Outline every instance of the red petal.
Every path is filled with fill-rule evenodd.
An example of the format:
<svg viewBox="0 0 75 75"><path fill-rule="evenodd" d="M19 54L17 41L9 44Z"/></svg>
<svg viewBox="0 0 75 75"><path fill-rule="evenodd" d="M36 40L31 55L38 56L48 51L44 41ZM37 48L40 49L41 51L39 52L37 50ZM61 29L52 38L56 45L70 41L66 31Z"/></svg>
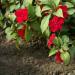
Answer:
<svg viewBox="0 0 75 75"><path fill-rule="evenodd" d="M58 51L56 54L55 59L56 63L60 63L63 62L63 61L60 56L61 53Z"/></svg>
<svg viewBox="0 0 75 75"><path fill-rule="evenodd" d="M22 9L17 9L19 10L16 10L15 14L18 18L22 13Z"/></svg>
<svg viewBox="0 0 75 75"><path fill-rule="evenodd" d="M23 39L24 39L25 35L25 33L26 25L24 25L22 29L17 30L18 35Z"/></svg>
<svg viewBox="0 0 75 75"><path fill-rule="evenodd" d="M21 17L17 17L16 20L18 23L22 23L23 22L23 18Z"/></svg>
<svg viewBox="0 0 75 75"><path fill-rule="evenodd" d="M21 29L17 31L19 36L23 39L24 39L24 31Z"/></svg>
<svg viewBox="0 0 75 75"><path fill-rule="evenodd" d="M23 8L23 13L24 17L23 15L23 20L25 20L25 22L28 18L28 9L26 7L24 10Z"/></svg>
<svg viewBox="0 0 75 75"><path fill-rule="evenodd" d="M50 38L49 39L47 45L48 43L48 47L50 47L53 43L54 38L55 40L56 35L55 34L51 34Z"/></svg>

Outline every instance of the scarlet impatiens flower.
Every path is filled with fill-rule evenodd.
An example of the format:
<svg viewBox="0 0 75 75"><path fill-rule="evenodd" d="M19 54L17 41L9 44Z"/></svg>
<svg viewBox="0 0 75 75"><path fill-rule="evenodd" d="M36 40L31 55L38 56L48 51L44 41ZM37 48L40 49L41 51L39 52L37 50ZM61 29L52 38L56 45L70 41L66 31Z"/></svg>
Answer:
<svg viewBox="0 0 75 75"><path fill-rule="evenodd" d="M53 44L53 40L54 40L56 36L53 32L53 35L52 33L49 39L47 45L48 43L48 47L49 47Z"/></svg>
<svg viewBox="0 0 75 75"><path fill-rule="evenodd" d="M58 9L61 8L63 12L63 16L65 20L68 16L68 11L67 13L68 9L66 5L62 6L64 5L60 5L58 8Z"/></svg>
<svg viewBox="0 0 75 75"><path fill-rule="evenodd" d="M51 32L55 32L62 29L62 24L64 23L64 19L60 17L55 16L49 21L49 25Z"/></svg>
<svg viewBox="0 0 75 75"><path fill-rule="evenodd" d="M26 26L25 25L21 28L23 29L18 29L17 32L19 36L23 39L25 38L25 32Z"/></svg>
<svg viewBox="0 0 75 75"><path fill-rule="evenodd" d="M49 21L49 25L51 32L55 32L62 29L62 24L64 23L64 19L60 17L55 16Z"/></svg>
<svg viewBox="0 0 75 75"><path fill-rule="evenodd" d="M61 55L60 51L58 51L55 56L55 59L56 63L60 63L64 61L62 60L60 55Z"/></svg>
<svg viewBox="0 0 75 75"><path fill-rule="evenodd" d="M16 20L18 23L22 23L24 21L28 20L28 9L26 8L22 9L20 9L16 10L15 14L16 16Z"/></svg>

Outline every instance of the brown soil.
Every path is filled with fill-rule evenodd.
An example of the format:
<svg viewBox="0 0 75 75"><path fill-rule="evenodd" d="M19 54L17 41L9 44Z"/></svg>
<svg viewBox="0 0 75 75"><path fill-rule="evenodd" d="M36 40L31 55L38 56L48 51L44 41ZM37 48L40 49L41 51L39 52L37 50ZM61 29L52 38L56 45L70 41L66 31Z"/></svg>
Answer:
<svg viewBox="0 0 75 75"><path fill-rule="evenodd" d="M48 49L42 46L43 45L38 46L34 47L36 46L28 47L26 47L23 45L20 46L20 50L17 49L14 44L12 44L10 45L4 42L3 42L1 43L0 44L0 75L75 75L75 64L74 60L67 66L63 64L55 64L57 63L53 62L53 58L49 59L51 58L48 58Z"/></svg>

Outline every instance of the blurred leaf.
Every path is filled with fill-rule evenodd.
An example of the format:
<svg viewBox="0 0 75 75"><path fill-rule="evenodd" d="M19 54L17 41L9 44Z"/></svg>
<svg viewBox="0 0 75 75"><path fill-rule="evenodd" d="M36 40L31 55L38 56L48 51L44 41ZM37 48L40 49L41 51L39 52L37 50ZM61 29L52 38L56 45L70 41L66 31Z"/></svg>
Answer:
<svg viewBox="0 0 75 75"><path fill-rule="evenodd" d="M49 57L56 54L57 50L54 48L52 48L49 52Z"/></svg>
<svg viewBox="0 0 75 75"><path fill-rule="evenodd" d="M11 27L7 27L5 30L5 32L6 34L10 32L11 30L12 32Z"/></svg>
<svg viewBox="0 0 75 75"><path fill-rule="evenodd" d="M5 30L7 40L9 40L16 39L17 33L13 32L13 29L11 27L7 27Z"/></svg>
<svg viewBox="0 0 75 75"><path fill-rule="evenodd" d="M70 58L71 60L70 54L68 52L64 52L62 53L61 54L61 58L66 66L67 65L70 63Z"/></svg>
<svg viewBox="0 0 75 75"><path fill-rule="evenodd" d="M62 36L63 35L67 35L69 30L64 24L63 27L61 31Z"/></svg>
<svg viewBox="0 0 75 75"><path fill-rule="evenodd" d="M48 4L49 0L38 0L43 4Z"/></svg>
<svg viewBox="0 0 75 75"><path fill-rule="evenodd" d="M2 21L4 17L3 16L1 12L0 13L0 21Z"/></svg>
<svg viewBox="0 0 75 75"><path fill-rule="evenodd" d="M26 28L25 33L25 39L26 41L30 41L30 40L32 33L28 28Z"/></svg>
<svg viewBox="0 0 75 75"><path fill-rule="evenodd" d="M10 12L14 11L16 6L17 5L11 5L9 9Z"/></svg>
<svg viewBox="0 0 75 75"><path fill-rule="evenodd" d="M71 8L75 6L73 4L69 2L65 2L65 5L69 8Z"/></svg>
<svg viewBox="0 0 75 75"><path fill-rule="evenodd" d="M75 3L75 0L71 0L71 2Z"/></svg>
<svg viewBox="0 0 75 75"><path fill-rule="evenodd" d="M26 0L26 3L31 4L32 4L32 1L34 0Z"/></svg>
<svg viewBox="0 0 75 75"><path fill-rule="evenodd" d="M48 6L44 6L42 9L42 12L48 10L52 9Z"/></svg>
<svg viewBox="0 0 75 75"><path fill-rule="evenodd" d="M63 43L69 43L69 37L67 35L63 35L62 38Z"/></svg>
<svg viewBox="0 0 75 75"><path fill-rule="evenodd" d="M40 25L41 24L37 21L35 21L30 24L32 24L32 28L36 31L41 32Z"/></svg>
<svg viewBox="0 0 75 75"><path fill-rule="evenodd" d="M69 50L68 44L64 43L62 46L62 49L66 51Z"/></svg>
<svg viewBox="0 0 75 75"><path fill-rule="evenodd" d="M40 25L42 33L47 29L49 22L50 16L52 15L47 15L49 16L45 16L42 20L41 23L41 27Z"/></svg>
<svg viewBox="0 0 75 75"><path fill-rule="evenodd" d="M5 4L7 0L1 0L1 3Z"/></svg>
<svg viewBox="0 0 75 75"><path fill-rule="evenodd" d="M59 47L61 46L60 40L59 40L57 36L53 41L54 44Z"/></svg>
<svg viewBox="0 0 75 75"><path fill-rule="evenodd" d="M33 18L34 16L35 18L35 10L34 6L30 5L29 4L28 9L29 17Z"/></svg>
<svg viewBox="0 0 75 75"><path fill-rule="evenodd" d="M68 12L69 15L73 15L75 13L75 9L69 9Z"/></svg>
<svg viewBox="0 0 75 75"><path fill-rule="evenodd" d="M17 29L22 29L23 27L23 25L19 25L18 24Z"/></svg>
<svg viewBox="0 0 75 75"><path fill-rule="evenodd" d="M19 49L20 49L19 43L20 43L21 38L17 37L15 41L16 41L15 44L16 44L16 48Z"/></svg>
<svg viewBox="0 0 75 75"><path fill-rule="evenodd" d="M55 15L59 17L63 17L63 14L62 9L58 9L57 11L53 13Z"/></svg>
<svg viewBox="0 0 75 75"><path fill-rule="evenodd" d="M7 40L11 40L16 39L17 34L15 33L11 33L13 34L7 34L6 36Z"/></svg>
<svg viewBox="0 0 75 75"><path fill-rule="evenodd" d="M11 21L13 21L14 22L16 18L15 14L14 13L10 13L9 17Z"/></svg>
<svg viewBox="0 0 75 75"><path fill-rule="evenodd" d="M13 0L9 0L10 3L13 3L15 1Z"/></svg>
<svg viewBox="0 0 75 75"><path fill-rule="evenodd" d="M0 10L0 27L3 27L4 26L2 20L3 22L3 18L4 18Z"/></svg>
<svg viewBox="0 0 75 75"><path fill-rule="evenodd" d="M29 7L27 6L31 5L33 0L23 0L23 3L21 7L22 8Z"/></svg>
<svg viewBox="0 0 75 75"><path fill-rule="evenodd" d="M19 9L20 7L20 3L18 3L15 7L15 9Z"/></svg>
<svg viewBox="0 0 75 75"><path fill-rule="evenodd" d="M55 2L56 7L59 5L60 1L61 0L53 0L54 4Z"/></svg>
<svg viewBox="0 0 75 75"><path fill-rule="evenodd" d="M41 9L40 6L36 5L35 12L37 17L42 17L41 13Z"/></svg>
<svg viewBox="0 0 75 75"><path fill-rule="evenodd" d="M63 42L61 38L59 37L58 36L58 40L61 46L63 45Z"/></svg>
<svg viewBox="0 0 75 75"><path fill-rule="evenodd" d="M45 32L45 34L48 38L49 37L51 32L50 31L49 27L48 27Z"/></svg>
<svg viewBox="0 0 75 75"><path fill-rule="evenodd" d="M70 47L69 51L71 55L71 58L75 58L75 46L71 46L73 47Z"/></svg>

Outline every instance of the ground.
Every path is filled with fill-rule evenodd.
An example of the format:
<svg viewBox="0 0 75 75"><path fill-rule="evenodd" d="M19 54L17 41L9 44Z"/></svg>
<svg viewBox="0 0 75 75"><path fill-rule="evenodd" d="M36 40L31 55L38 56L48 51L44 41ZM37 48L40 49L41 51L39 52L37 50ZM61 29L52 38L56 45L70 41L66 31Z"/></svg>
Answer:
<svg viewBox="0 0 75 75"><path fill-rule="evenodd" d="M44 45L37 46L39 47L35 46L37 47L34 46L30 47L26 47L23 45L20 46L20 49L17 49L15 45L15 44L8 45L7 43L1 41L0 46L0 75L75 75L75 64L74 60L71 61L69 65L65 66L67 65L62 64L58 64L54 62L52 61L54 61L53 58L48 58L48 49L44 47L42 46Z"/></svg>

